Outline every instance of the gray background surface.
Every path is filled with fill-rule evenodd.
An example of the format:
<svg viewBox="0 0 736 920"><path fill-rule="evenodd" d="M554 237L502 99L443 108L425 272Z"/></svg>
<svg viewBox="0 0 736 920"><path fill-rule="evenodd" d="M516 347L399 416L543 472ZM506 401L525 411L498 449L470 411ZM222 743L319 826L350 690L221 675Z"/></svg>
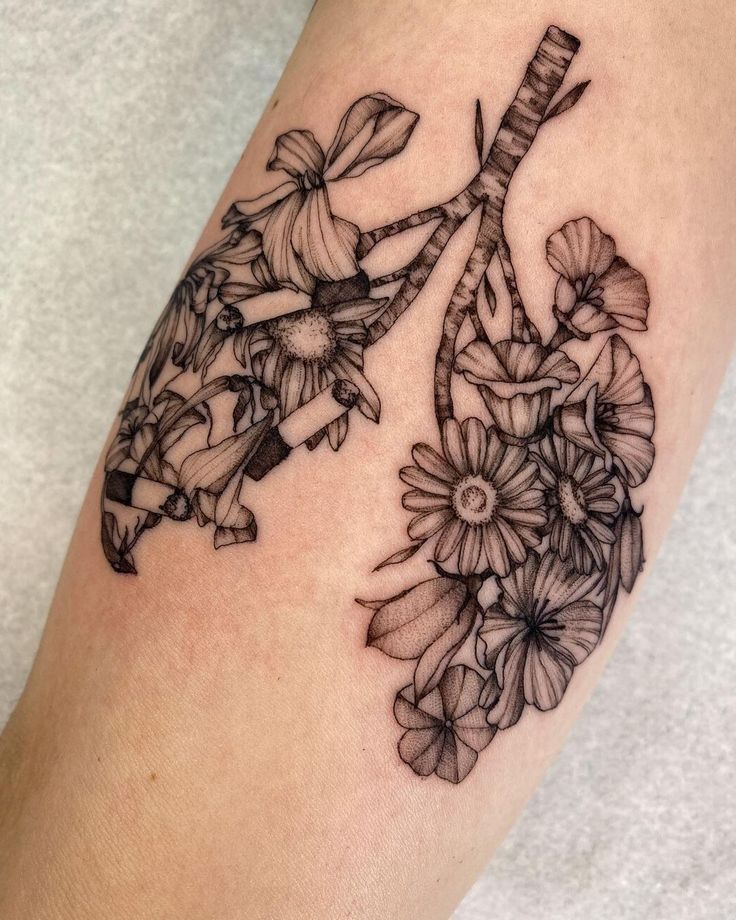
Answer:
<svg viewBox="0 0 736 920"><path fill-rule="evenodd" d="M138 352L282 69L310 5L309 0L66 2L0 3L4 32L0 60L0 159L0 254L2 258L0 372L0 725L5 720L24 682L88 477ZM696 920L736 917L736 805L733 776L736 712L733 676L736 654L733 449L736 445L736 369L732 365L680 508L635 618L568 745L488 870L457 911L456 920L628 920Z"/></svg>

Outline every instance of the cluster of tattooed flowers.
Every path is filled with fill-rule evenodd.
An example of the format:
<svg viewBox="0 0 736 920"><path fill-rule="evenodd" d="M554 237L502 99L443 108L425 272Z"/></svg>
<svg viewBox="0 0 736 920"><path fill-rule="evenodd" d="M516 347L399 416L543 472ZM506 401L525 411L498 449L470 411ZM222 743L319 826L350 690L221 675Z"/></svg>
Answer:
<svg viewBox="0 0 736 920"><path fill-rule="evenodd" d="M393 711L404 732L399 743L399 755L415 772L459 783L497 732L515 724L528 706L547 712L559 703L575 671L601 640L621 586L629 593L643 564L641 510L634 507L631 492L648 478L654 459L654 409L638 360L617 330L645 331L649 300L644 277L616 254L614 241L587 217L568 222L547 241L547 260L558 275L553 310L558 329L546 345L528 335L492 342L484 332L454 356L455 380L476 387L487 410L484 418L447 418L441 425L439 450L425 443L413 446L413 464L400 471L408 488L402 503L413 515L407 530L412 543L378 567L402 562L427 547L436 575L385 601L361 602L374 609L367 642L393 658L415 660L413 682L398 693ZM589 349L586 371L562 349L572 338L583 341L576 354Z"/></svg>
<svg viewBox="0 0 736 920"><path fill-rule="evenodd" d="M419 117L383 93L375 93L357 100L346 112L326 153L309 130L292 130L278 137L266 169L285 175L286 180L258 198L234 202L222 220L227 236L196 257L173 293L142 354L128 391L118 431L106 458L107 478L102 500L102 545L109 563L119 572L136 573L132 549L143 533L165 517L182 522L194 515L201 526L214 525L214 547L256 540L255 518L242 500L244 478L260 478L293 447L304 442L311 450L325 438L335 451L344 443L352 406L376 423L381 412L378 395L363 373L363 356L369 321L386 306L386 298L372 297L369 279L358 265L359 228L332 213L327 184L354 177L402 152ZM277 435L271 431L290 418L290 427Z"/></svg>

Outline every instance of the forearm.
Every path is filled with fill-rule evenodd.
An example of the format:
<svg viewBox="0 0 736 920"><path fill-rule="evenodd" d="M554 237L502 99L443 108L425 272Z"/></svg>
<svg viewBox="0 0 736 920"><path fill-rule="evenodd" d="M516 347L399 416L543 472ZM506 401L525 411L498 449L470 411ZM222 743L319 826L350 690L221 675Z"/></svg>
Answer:
<svg viewBox="0 0 736 920"><path fill-rule="evenodd" d="M719 189L734 178L726 152L733 125L724 114L725 47L712 51L713 95L704 105L696 74L703 65L701 36L726 33L716 13L662 28L658 11L632 7L630 27L585 3L566 12L477 4L321 3L317 9L142 358L82 511L31 680L4 738L4 894L8 916L445 917L508 828L562 741L623 627L644 556L648 570L676 501L732 342L730 241L734 222ZM554 113L558 99L587 79L592 83L569 112ZM465 722L447 707L461 677ZM265 172L277 138L297 129L312 132L276 144L281 159ZM374 148L342 149L358 131ZM248 203L284 182L293 183L253 207Z"/></svg>

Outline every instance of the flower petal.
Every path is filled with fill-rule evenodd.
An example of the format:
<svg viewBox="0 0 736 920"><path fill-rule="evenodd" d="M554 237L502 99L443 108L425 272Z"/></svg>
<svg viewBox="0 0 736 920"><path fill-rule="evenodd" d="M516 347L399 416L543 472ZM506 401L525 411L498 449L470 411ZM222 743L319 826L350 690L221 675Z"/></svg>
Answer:
<svg viewBox="0 0 736 920"><path fill-rule="evenodd" d="M307 194L299 189L290 194L275 206L270 214L263 230L263 250L270 269L275 279L283 283L293 284L300 290L309 293L314 289L315 279L305 268L303 263L296 252L292 240L295 223L304 203Z"/></svg>
<svg viewBox="0 0 736 920"><path fill-rule="evenodd" d="M343 117L326 157L326 177L332 180L359 176L368 169L400 153L408 141L419 118L418 114L407 109L385 93L375 93L362 97L352 104Z"/></svg>
<svg viewBox="0 0 736 920"><path fill-rule="evenodd" d="M345 377L357 387L359 391L357 406L360 412L373 422L379 423L381 407L380 399L374 388L359 368L344 356L338 354L333 359L331 367L336 376Z"/></svg>
<svg viewBox="0 0 736 920"><path fill-rule="evenodd" d="M458 565L460 573L467 576L476 572L479 565L481 552L483 545L483 527L476 525L470 525L467 530L461 541Z"/></svg>
<svg viewBox="0 0 736 920"><path fill-rule="evenodd" d="M502 673L502 689L500 697L494 706L488 711L487 718L489 724L494 725L500 730L508 728L515 724L521 716L525 704L524 691L524 680L525 662L528 646L528 639L525 634L520 634L509 644L505 657Z"/></svg>
<svg viewBox="0 0 736 920"><path fill-rule="evenodd" d="M621 326L636 331L646 330L649 301L649 294L644 276L628 264L624 259L617 257L611 266L599 280L602 288L603 310L616 319Z"/></svg>
<svg viewBox="0 0 736 920"><path fill-rule="evenodd" d="M311 131L295 129L287 132L277 137L274 148L266 168L272 171L283 170L296 179L310 172L316 177L320 177L324 168L324 153Z"/></svg>
<svg viewBox="0 0 736 920"><path fill-rule="evenodd" d="M563 653L543 637L536 636L529 644L524 667L523 683L525 701L543 711L550 710L559 704L568 685L574 669L574 664L567 655Z"/></svg>
<svg viewBox="0 0 736 920"><path fill-rule="evenodd" d="M291 193L298 189L298 183L293 180L290 180L281 184L275 188L254 199L242 200L233 203L222 220L222 226L227 227L245 221L256 221L270 213L275 206Z"/></svg>
<svg viewBox="0 0 736 920"><path fill-rule="evenodd" d="M442 431L442 445L445 456L450 463L460 475L466 475L469 470L467 455L461 428L459 422L454 418L449 418L444 423Z"/></svg>
<svg viewBox="0 0 736 920"><path fill-rule="evenodd" d="M407 510L417 512L435 511L440 509L449 507L447 497L429 494L421 490L413 490L402 495L402 506ZM616 505L614 511L619 507Z"/></svg>
<svg viewBox="0 0 736 920"><path fill-rule="evenodd" d="M302 206L294 219L292 235L293 245L308 272L316 278L334 281L353 277L360 271L355 257L360 232L354 224L333 216L326 186L320 186L307 192Z"/></svg>
<svg viewBox="0 0 736 920"><path fill-rule="evenodd" d="M546 241L547 260L555 270L569 281L584 280L591 274L599 277L610 267L615 255L615 243L611 237L603 233L597 225L587 216L566 223Z"/></svg>
<svg viewBox="0 0 736 920"><path fill-rule="evenodd" d="M483 543L490 567L495 574L501 577L505 576L509 573L510 563L507 547L496 523L492 521L483 526L482 531Z"/></svg>
<svg viewBox="0 0 736 920"><path fill-rule="evenodd" d="M479 473L483 467L485 459L487 439L487 432L485 427L479 419L471 416L462 423L462 430L466 445L468 459L470 471L474 475Z"/></svg>
<svg viewBox="0 0 736 920"><path fill-rule="evenodd" d="M477 385L490 382L503 381L507 382L511 380L508 372L497 356L493 347L486 342L475 340L458 353L455 359L454 368L456 372L463 373L468 381Z"/></svg>
<svg viewBox="0 0 736 920"><path fill-rule="evenodd" d="M482 623L478 631L478 640L484 644L480 650L479 661L487 670L493 670L497 659L503 649L527 629L526 623L523 618L509 615L502 605L497 603L485 611Z"/></svg>
<svg viewBox="0 0 736 920"><path fill-rule="evenodd" d="M424 729L442 726L445 719L440 692L436 690L424 697L418 706L414 700L413 685L408 685L397 694L394 705L394 714L398 724L405 728L414 729Z"/></svg>
<svg viewBox="0 0 736 920"><path fill-rule="evenodd" d="M577 380L580 374L580 370L577 364L573 361L562 351L556 350L549 353L537 370L538 377L553 377L565 384L572 384Z"/></svg>
<svg viewBox="0 0 736 920"><path fill-rule="evenodd" d="M579 664L586 659L598 643L601 633L603 613L600 607L588 600L580 600L568 605L554 615L555 622L562 626L562 632L556 632L557 645L568 654L575 664Z"/></svg>
<svg viewBox="0 0 736 920"><path fill-rule="evenodd" d="M443 726L435 728L425 729L410 729L401 737L398 747L399 755L404 763L411 767L417 775L426 776L431 775L437 767L444 747L446 732Z"/></svg>
<svg viewBox="0 0 736 920"><path fill-rule="evenodd" d="M414 488L436 496L450 497L452 493L452 486L448 483L440 479L421 468L414 466L401 468L399 475L402 481ZM431 451L431 447L426 449Z"/></svg>
<svg viewBox="0 0 736 920"><path fill-rule="evenodd" d="M443 529L438 538L435 548L435 559L439 562L444 562L450 557L468 528L469 526L466 522L459 518L454 516Z"/></svg>
<svg viewBox="0 0 736 920"><path fill-rule="evenodd" d="M449 484L455 484L459 478L458 471L454 469L448 463L439 453L429 446L423 443L415 444L412 450L412 456L418 466L433 476Z"/></svg>
<svg viewBox="0 0 736 920"><path fill-rule="evenodd" d="M478 705L453 721L453 730L456 738L477 752L479 752L489 745L495 734L495 728L488 724L485 710Z"/></svg>
<svg viewBox="0 0 736 920"><path fill-rule="evenodd" d="M482 677L473 669L464 665L455 665L446 671L439 685L439 690L443 705L444 718L454 721L461 718L471 711L477 705L484 682Z"/></svg>

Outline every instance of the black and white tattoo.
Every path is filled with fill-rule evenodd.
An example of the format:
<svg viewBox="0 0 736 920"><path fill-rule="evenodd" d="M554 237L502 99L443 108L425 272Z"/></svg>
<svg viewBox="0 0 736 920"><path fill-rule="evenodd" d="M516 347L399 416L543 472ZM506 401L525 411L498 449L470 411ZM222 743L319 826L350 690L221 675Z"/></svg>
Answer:
<svg viewBox="0 0 736 920"><path fill-rule="evenodd" d="M311 451L324 440L337 451L347 436L351 411L380 421L380 397L363 372L364 351L389 331L422 289L449 240L470 217L478 222L475 243L449 302L445 303L433 386L438 433L412 448L413 463L401 470L410 542L375 567L398 566L421 552L429 573L391 599L359 602L373 611L366 642L394 659L413 661L413 680L395 696L400 758L418 774L460 783L498 732L516 724L527 705L545 711L558 705L575 671L602 639L620 590L630 592L643 564L641 513L632 495L654 465L654 408L638 359L618 330L646 331L649 299L645 278L618 253L614 240L588 216L568 220L547 238L551 306L532 315L552 332L543 337L520 293L503 222L505 195L516 168L543 125L575 106L589 84L581 82L555 101L580 42L556 27L548 28L488 149L480 103L476 104L474 137L480 170L454 198L368 232L331 212L330 184L357 177L404 150L420 117L383 92L365 96L348 107L326 152L310 130L292 130L278 137L266 168L284 180L264 196L233 203L223 218L224 238L196 257L174 291L138 363L107 458L102 503L102 547L117 572L135 574L134 552L144 534L165 519L213 527L214 548L256 540L256 520L244 501L256 483L303 445ZM414 228L424 228L423 243L406 264L383 277L368 277L363 262L374 246ZM457 412L457 405L475 405L474 415ZM576 339L575 361L564 349Z"/></svg>

